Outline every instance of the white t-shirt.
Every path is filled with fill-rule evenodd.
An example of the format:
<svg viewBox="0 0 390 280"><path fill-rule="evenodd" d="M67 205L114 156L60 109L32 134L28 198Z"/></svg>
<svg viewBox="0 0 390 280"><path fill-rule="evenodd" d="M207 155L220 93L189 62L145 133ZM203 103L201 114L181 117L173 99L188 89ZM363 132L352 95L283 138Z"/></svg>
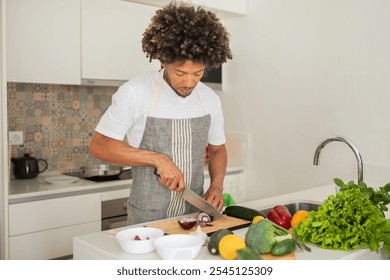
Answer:
<svg viewBox="0 0 390 280"><path fill-rule="evenodd" d="M105 136L119 140L123 140L126 135L129 143L132 146L138 148L143 136L147 117L150 109L153 92L159 71L148 72L135 77L118 88L117 92L112 97L112 103L100 120L95 130ZM170 86L164 80L161 86L160 92L154 117L169 119L174 119L193 118L203 116L206 114L203 106L195 90L188 96L184 98L178 96ZM224 124L223 114L219 97L214 91L199 81L196 88L204 103L211 117L211 122L208 137L208 143L214 145L220 145L225 143Z"/></svg>

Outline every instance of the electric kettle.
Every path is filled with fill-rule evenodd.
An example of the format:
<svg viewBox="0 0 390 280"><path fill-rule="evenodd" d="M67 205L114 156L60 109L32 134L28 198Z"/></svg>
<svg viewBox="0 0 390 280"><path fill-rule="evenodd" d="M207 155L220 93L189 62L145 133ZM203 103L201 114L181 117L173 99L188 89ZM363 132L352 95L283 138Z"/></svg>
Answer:
<svg viewBox="0 0 390 280"><path fill-rule="evenodd" d="M11 158L11 160L14 165L14 174L17 179L29 179L37 177L39 173L41 173L47 169L48 165L46 160L42 159L37 159L33 157L31 157L29 153L25 153L23 158ZM40 166L39 162L43 162L42 166Z"/></svg>

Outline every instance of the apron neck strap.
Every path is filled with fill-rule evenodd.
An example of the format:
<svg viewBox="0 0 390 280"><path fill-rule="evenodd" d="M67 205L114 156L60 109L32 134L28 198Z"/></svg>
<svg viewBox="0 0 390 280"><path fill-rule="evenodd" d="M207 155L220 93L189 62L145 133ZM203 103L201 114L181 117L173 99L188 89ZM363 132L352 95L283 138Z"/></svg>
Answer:
<svg viewBox="0 0 390 280"><path fill-rule="evenodd" d="M205 103L203 99L201 94L198 92L197 88L196 86L195 90L200 101L203 107L205 114L206 115L210 114L209 113L209 112Z"/></svg>
<svg viewBox="0 0 390 280"><path fill-rule="evenodd" d="M156 110L159 94L163 80L164 73L164 69L165 68L161 69L159 75L157 79L157 82L155 86L153 91L152 100L148 116L154 116L154 114Z"/></svg>

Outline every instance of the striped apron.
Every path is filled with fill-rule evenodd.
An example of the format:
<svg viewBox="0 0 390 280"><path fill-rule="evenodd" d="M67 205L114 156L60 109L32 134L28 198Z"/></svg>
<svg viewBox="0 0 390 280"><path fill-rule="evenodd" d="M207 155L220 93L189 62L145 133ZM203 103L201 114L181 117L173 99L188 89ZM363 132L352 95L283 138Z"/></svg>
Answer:
<svg viewBox="0 0 390 280"><path fill-rule="evenodd" d="M167 119L154 117L160 93L160 89L163 81L164 68L159 75L154 90L150 110L146 120L145 130L139 148L162 153L170 157L173 161L183 173L186 187L189 188L201 196L204 194L203 188L204 180L204 166L205 150L211 118L200 94L195 89L195 91L204 109L205 115L200 117L179 119ZM128 224L130 225L177 216L198 211L198 210L188 203L184 201L180 193L170 190L159 182L159 178L154 173L154 167L132 167L133 182L131 188L128 204Z"/></svg>

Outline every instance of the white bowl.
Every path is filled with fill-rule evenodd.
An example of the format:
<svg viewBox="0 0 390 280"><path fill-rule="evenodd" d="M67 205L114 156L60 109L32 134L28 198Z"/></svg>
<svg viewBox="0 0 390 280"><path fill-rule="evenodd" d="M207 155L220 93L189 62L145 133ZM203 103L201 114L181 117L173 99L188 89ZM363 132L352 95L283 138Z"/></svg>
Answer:
<svg viewBox="0 0 390 280"><path fill-rule="evenodd" d="M170 234L172 235L167 235L157 238L154 242L155 247L157 252L162 259L167 260L191 260L195 258L199 253L201 249L203 244L203 240L200 236L196 235L184 234Z"/></svg>
<svg viewBox="0 0 390 280"><path fill-rule="evenodd" d="M148 227L138 227L136 228L130 228L119 231L116 235L116 239L122 250L128 253L135 254L143 254L151 252L155 250L154 243L155 239L164 235L164 232L160 229ZM137 240L134 238L138 235L141 240Z"/></svg>

